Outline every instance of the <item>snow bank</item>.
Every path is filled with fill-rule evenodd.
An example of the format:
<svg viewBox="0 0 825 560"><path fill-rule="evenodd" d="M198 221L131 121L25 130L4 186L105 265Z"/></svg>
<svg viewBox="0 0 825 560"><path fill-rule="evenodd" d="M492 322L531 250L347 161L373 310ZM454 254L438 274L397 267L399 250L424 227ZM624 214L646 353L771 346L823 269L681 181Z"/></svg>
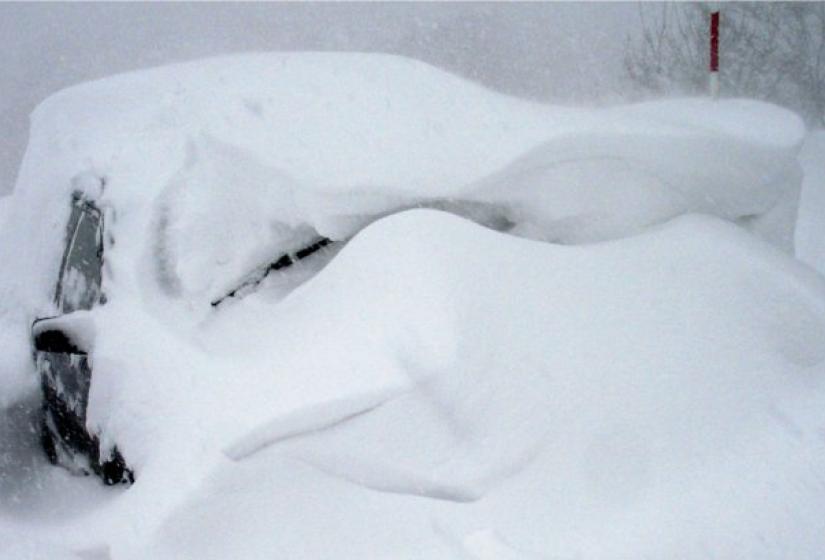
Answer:
<svg viewBox="0 0 825 560"><path fill-rule="evenodd" d="M106 446L116 444L138 476L134 487L71 519L26 529L83 557L139 558L386 557L698 556L710 550L721 557L769 555L774 550L802 559L825 547L822 428L825 292L821 279L745 229L788 249L800 180L796 154L804 131L798 118L776 107L748 100L680 100L588 111L538 105L496 94L418 62L384 55L295 53L244 55L150 70L71 88L45 101L33 115L31 140L0 236L0 258L11 269L0 280L1 407L35 390L27 334L34 317L50 315L71 191L79 188L98 201L107 223L103 284L108 302L89 314L96 332L88 424ZM217 309L209 303L248 273L320 236L346 242L261 284L260 289ZM380 218L416 205L447 208L514 235L491 231L447 213L421 210Z"/></svg>
<svg viewBox="0 0 825 560"><path fill-rule="evenodd" d="M275 307L256 293L214 319L197 342L225 360L214 373L202 362L177 394L167 386L154 397L152 413L196 417L192 425L165 415L165 432L149 443L128 427L137 411L111 408L108 421L117 424L124 452L141 459L139 483L124 497L123 508L154 512L162 494L170 515L153 530L116 543L114 558L269 558L298 551L306 558L425 557L495 557L504 550L514 557L774 557L815 558L825 545L824 468L825 283L796 262L731 225L706 217L685 217L639 237L582 247L562 247L522 240L486 230L445 213L414 211L381 220L358 235L322 272ZM124 358L115 344L98 352L96 360ZM118 331L118 304L112 304L109 328Z"/></svg>
<svg viewBox="0 0 825 560"><path fill-rule="evenodd" d="M825 221L823 217L825 213L825 131L820 130L810 133L799 156L804 172L804 177L799 208L799 212L795 235L795 250L798 258L809 264L821 273L825 275Z"/></svg>

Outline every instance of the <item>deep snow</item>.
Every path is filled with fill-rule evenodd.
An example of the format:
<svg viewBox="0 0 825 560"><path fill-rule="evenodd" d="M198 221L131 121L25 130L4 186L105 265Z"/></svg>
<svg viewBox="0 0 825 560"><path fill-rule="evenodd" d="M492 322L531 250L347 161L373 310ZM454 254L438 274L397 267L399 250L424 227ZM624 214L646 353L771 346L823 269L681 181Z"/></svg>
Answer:
<svg viewBox="0 0 825 560"><path fill-rule="evenodd" d="M825 547L825 392L825 281L791 255L801 176L797 153L805 132L798 118L777 107L746 100L676 100L590 111L543 106L495 94L421 63L391 56L302 53L224 58L124 75L62 91L39 106L17 188L5 204L0 255L13 272L0 279L2 435L0 531L16 543L0 557L56 557L55 549L89 558L400 558L686 557L815 558ZM29 427L37 401L27 336L32 318L48 314L72 188L98 195L107 223L104 282L108 302L91 313L95 335L88 426L120 449L138 476L130 490L105 489L45 465ZM266 280L258 289L214 310L208 303L254 268L320 234L341 242L309 261ZM503 231L491 230L449 213L421 209L381 217L412 206L443 207Z"/></svg>
<svg viewBox="0 0 825 560"><path fill-rule="evenodd" d="M226 57L126 74L64 90L42 103L32 116L31 140L10 203L16 210L4 226L0 257L17 271L0 284L0 316L9 327L1 332L8 355L0 371L6 389L0 402L9 402L32 387L26 337L32 319L54 313L48 305L61 252L61 235L71 189L100 189L90 176L104 176L107 183L100 203L110 211L107 222L116 244L109 252L105 277L112 290L143 301L163 320L186 324L203 320L207 305L239 283L247 272L274 258L285 247L316 235L345 239L383 212L428 201L458 199L500 207L518 235L567 244L621 237L687 212L703 212L738 221L790 251L800 182L796 152L805 132L801 120L783 109L750 100L681 100L589 111L541 105L498 94L414 60L385 55L334 53L290 53Z"/></svg>
<svg viewBox="0 0 825 560"><path fill-rule="evenodd" d="M639 237L580 248L566 248L510 238L443 214L418 211L387 218L365 230L321 273L282 303L274 325L261 296L251 296L216 321L205 334L208 344L237 363L253 354L248 381L230 395L197 396L207 440L226 433L228 457L173 514L150 547L123 544L124 557L185 558L267 557L295 549L308 558L484 556L473 551L474 534L488 535L515 557L695 557L709 550L719 557L816 557L825 545L821 391L825 343L825 283L808 270L732 226L705 217L687 217ZM229 326L238 323L268 336L266 346ZM232 401L236 414L207 416L223 399ZM296 343L312 349L325 340L324 352L287 353ZM321 396L333 384L332 393L310 406L308 395ZM296 415L296 403L313 414Z"/></svg>

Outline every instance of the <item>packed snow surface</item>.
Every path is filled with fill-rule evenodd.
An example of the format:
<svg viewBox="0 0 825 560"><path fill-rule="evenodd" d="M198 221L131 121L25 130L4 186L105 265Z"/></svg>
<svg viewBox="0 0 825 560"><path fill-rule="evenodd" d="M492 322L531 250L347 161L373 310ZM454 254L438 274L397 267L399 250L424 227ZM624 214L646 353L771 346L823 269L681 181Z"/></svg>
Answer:
<svg viewBox="0 0 825 560"><path fill-rule="evenodd" d="M675 100L595 110L550 107L502 96L416 61L383 55L296 53L230 57L127 74L71 88L45 101L33 115L31 140L14 193L4 204L0 255L8 269L0 281L0 413L0 558L206 559L211 558L625 558L630 557L817 558L825 545L825 280L790 255L802 176L796 156L805 132L798 118L780 108L748 100ZM37 452L37 396L28 338L32 319L56 312L51 304L72 190L98 202L106 222L103 282L107 303L88 313L94 335L88 428L121 451L138 479L130 489L108 489L48 466ZM218 307L210 306L256 269L323 236L334 244Z"/></svg>

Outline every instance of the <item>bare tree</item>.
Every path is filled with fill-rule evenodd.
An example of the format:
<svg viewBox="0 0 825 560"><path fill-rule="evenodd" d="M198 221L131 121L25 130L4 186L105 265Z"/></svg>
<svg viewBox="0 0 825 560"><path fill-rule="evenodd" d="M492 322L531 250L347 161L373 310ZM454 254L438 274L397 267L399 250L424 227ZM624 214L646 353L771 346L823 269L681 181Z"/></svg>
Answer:
<svg viewBox="0 0 825 560"><path fill-rule="evenodd" d="M720 70L722 95L755 97L780 104L796 110L813 126L825 126L825 3L803 3L780 2L776 3L721 3ZM638 39L628 41L624 59L626 76L639 94L700 94L707 90L709 5L702 3L681 3L653 6L639 6L643 32Z"/></svg>

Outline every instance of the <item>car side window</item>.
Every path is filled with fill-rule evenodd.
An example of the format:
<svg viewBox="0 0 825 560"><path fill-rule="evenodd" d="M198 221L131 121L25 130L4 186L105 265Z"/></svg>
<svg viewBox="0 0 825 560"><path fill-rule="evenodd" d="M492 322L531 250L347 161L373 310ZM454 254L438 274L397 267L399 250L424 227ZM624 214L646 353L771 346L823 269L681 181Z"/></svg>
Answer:
<svg viewBox="0 0 825 560"><path fill-rule="evenodd" d="M72 212L68 223L66 244L55 296L56 303L61 313L69 313L73 311L90 309L101 300L101 279L103 251L102 227L103 223L101 212L94 204L76 195L73 199Z"/></svg>

